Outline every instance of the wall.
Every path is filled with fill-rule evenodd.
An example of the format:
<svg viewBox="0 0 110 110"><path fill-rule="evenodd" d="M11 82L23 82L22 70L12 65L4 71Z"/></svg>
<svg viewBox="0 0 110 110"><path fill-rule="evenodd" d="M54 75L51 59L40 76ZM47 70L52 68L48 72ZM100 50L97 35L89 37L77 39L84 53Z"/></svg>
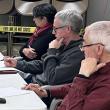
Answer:
<svg viewBox="0 0 110 110"><path fill-rule="evenodd" d="M89 4L87 14L87 25L88 25L96 21L109 20L110 20L110 0L89 0Z"/></svg>

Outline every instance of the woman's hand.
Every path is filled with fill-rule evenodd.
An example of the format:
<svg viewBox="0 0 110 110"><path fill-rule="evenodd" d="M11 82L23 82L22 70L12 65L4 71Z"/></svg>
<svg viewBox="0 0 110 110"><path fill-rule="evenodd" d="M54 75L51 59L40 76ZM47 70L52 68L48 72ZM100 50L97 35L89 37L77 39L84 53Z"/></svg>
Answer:
<svg viewBox="0 0 110 110"><path fill-rule="evenodd" d="M35 51L36 50L30 47L28 48L24 48L23 51L24 55L30 59L33 59L37 57L37 55Z"/></svg>

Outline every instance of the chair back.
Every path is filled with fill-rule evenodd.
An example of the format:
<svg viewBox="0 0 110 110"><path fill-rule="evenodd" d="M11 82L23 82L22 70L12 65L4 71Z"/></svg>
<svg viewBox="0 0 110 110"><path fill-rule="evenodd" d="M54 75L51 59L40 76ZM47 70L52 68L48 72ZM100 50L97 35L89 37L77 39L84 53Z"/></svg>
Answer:
<svg viewBox="0 0 110 110"><path fill-rule="evenodd" d="M14 5L14 0L0 0L0 14L5 14L11 11Z"/></svg>
<svg viewBox="0 0 110 110"><path fill-rule="evenodd" d="M73 9L77 11L82 14L87 10L88 4L88 0L52 0L52 4L55 6L58 11L62 10L63 9Z"/></svg>
<svg viewBox="0 0 110 110"><path fill-rule="evenodd" d="M50 3L50 0L30 0L31 2L24 0L15 0L15 7L18 12L22 15L30 16L31 15L32 17L32 11L35 6L43 3Z"/></svg>

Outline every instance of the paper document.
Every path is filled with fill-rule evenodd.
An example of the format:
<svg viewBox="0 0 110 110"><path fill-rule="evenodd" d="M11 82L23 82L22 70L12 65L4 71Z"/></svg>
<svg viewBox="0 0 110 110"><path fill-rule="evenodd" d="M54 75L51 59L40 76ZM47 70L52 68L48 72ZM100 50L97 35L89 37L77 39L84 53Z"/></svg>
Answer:
<svg viewBox="0 0 110 110"><path fill-rule="evenodd" d="M0 71L20 71L18 69L11 67L6 67L4 63L4 61L0 61Z"/></svg>
<svg viewBox="0 0 110 110"><path fill-rule="evenodd" d="M4 61L0 61L0 68L5 67L6 67L4 63Z"/></svg>
<svg viewBox="0 0 110 110"><path fill-rule="evenodd" d="M4 59L4 57L2 53L0 51L0 61Z"/></svg>
<svg viewBox="0 0 110 110"><path fill-rule="evenodd" d="M7 67L1 68L0 66L0 71L20 71L18 69L11 67Z"/></svg>
<svg viewBox="0 0 110 110"><path fill-rule="evenodd" d="M7 97L20 95L27 94L31 93L32 91L27 90L23 90L19 88L9 87L5 88L0 88L0 97Z"/></svg>

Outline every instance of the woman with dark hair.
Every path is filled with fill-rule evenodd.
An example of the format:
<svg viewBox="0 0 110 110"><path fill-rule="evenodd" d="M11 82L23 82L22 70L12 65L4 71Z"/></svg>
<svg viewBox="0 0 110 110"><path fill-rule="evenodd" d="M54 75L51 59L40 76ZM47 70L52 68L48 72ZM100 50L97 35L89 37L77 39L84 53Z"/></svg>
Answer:
<svg viewBox="0 0 110 110"><path fill-rule="evenodd" d="M53 34L52 35L53 25L54 17L57 11L56 12L55 6L54 8L51 4L45 3L43 4L37 5L37 6L33 8L33 18L34 16L33 21L35 22L36 26L35 32L33 34L25 45L21 48L19 52L21 57L23 57L23 60L30 61L35 59L39 60L44 53L46 53L48 46L49 42L53 40L55 38Z"/></svg>

